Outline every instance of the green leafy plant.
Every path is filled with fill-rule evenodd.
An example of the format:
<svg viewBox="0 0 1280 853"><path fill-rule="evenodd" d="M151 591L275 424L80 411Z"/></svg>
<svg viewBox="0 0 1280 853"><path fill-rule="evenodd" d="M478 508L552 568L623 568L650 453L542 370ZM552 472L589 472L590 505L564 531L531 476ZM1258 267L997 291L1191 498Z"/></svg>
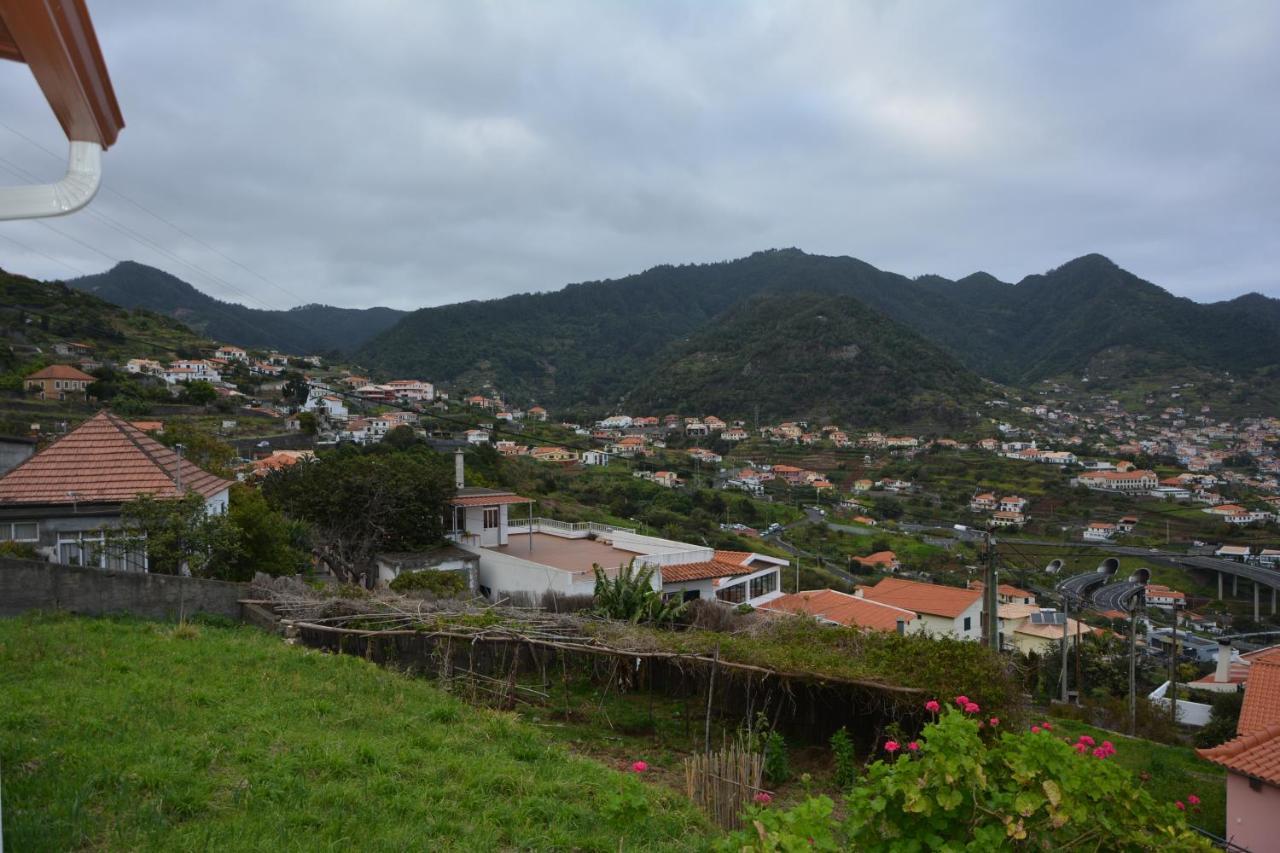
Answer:
<svg viewBox="0 0 1280 853"><path fill-rule="evenodd" d="M846 728L842 727L833 734L830 740L834 766L834 781L838 788L843 791L849 789L856 782L858 771L858 766L853 742Z"/></svg>
<svg viewBox="0 0 1280 853"><path fill-rule="evenodd" d="M975 710L944 709L937 720L925 726L921 739L905 744L887 740L883 745L887 758L869 765L865 779L846 796L846 817L835 819L832 801L822 796L786 813L755 807L747 814L749 827L724 841L721 849L738 851L843 850L933 850L1064 849L1072 847L1107 850L1157 849L1176 850L1210 850L1210 844L1189 828L1177 803L1156 801L1135 775L1111 759L1116 749L1109 743L1096 744L1084 736L1073 744L1038 726L1030 732L991 734L992 725L980 721L976 703L965 703Z"/></svg>
<svg viewBox="0 0 1280 853"><path fill-rule="evenodd" d="M454 597L467 590L467 580L464 574L454 571L441 571L429 570L404 572L391 581L389 585L392 590L398 592L425 591L443 598Z"/></svg>
<svg viewBox="0 0 1280 853"><path fill-rule="evenodd" d="M791 775L789 764L788 751L785 739L781 733L775 729L770 731L764 742L763 757L763 773L765 778L770 784L779 785L789 780Z"/></svg>
<svg viewBox="0 0 1280 853"><path fill-rule="evenodd" d="M616 577L610 578L598 564L594 564L596 609L597 613L608 618L629 621L633 623L646 622L664 623L673 621L684 613L688 603L664 600L660 591L653 588L652 581L655 571L652 566L642 566L637 570L634 559L619 569Z"/></svg>

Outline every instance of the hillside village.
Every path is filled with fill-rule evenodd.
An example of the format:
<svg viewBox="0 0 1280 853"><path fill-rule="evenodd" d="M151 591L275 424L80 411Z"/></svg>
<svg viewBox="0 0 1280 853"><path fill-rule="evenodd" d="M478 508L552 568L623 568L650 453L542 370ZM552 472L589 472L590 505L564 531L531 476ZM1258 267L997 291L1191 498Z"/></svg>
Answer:
<svg viewBox="0 0 1280 853"><path fill-rule="evenodd" d="M0 269L0 842L7 849L804 850L1273 850L1280 820L1280 301L1254 292L1215 301L1171 293L1091 251L1013 284L984 271L953 279L927 269L946 255L923 246L930 215L964 216L1008 239L961 188L989 170L1039 183L1036 226L1057 250L1090 239L1200 275L1196 252L1167 252L1179 231L1065 220L1075 199L1149 216L1146 195L1227 220L1202 190L1153 191L1105 166L1125 145L1048 88L1056 127L1028 103L1017 105L1019 132L975 145L977 104L997 115L981 75L1044 86L1020 57L1032 34L992 13L1004 42L986 51L999 74L965 75L951 51L904 43L879 19L922 30L895 8L864 19L871 51L842 20L769 19L769 40L720 41L742 27L729 10L637 11L619 25L577 8L572 42L533 18L451 19L452 10L292 10L284 46L268 13L246 43L215 12L110 10L110 35L133 49L105 55L84 0L47 6L0 1L0 65L28 70L68 149L65 174L46 184L4 156L5 169L36 184L0 187L0 221L47 225L0 235L24 264L54 263L78 276L44 280ZM616 264L677 244L713 259L724 234L820 233L806 208L893 256L909 222L916 273L786 248L546 289L546 271ZM1142 112L1165 81L1115 60L1107 45L1061 40L1120 90L1142 77L1140 97L1081 90L1091 113L1131 112L1140 137L1182 139ZM107 67L134 58L127 103L149 111L137 156L103 185L103 157L126 127ZM207 282L199 287L41 220L78 224L93 219ZM1200 19L1209 40L1176 45L1191 70L1212 81L1248 50ZM253 104L228 89L253 128L189 69L216 54L218 82L252 80ZM1021 146L1051 134L1092 168L1039 164ZM773 134L761 112L809 74L800 110L776 112L802 132ZM1139 58L1146 37L1090 14L1080 32L1106 31ZM698 65L732 68L750 51L749 99ZM1004 272L1050 245L1017 234L998 258ZM672 134L688 118L663 102L697 105L697 140ZM323 144L280 144L293 115ZM50 234L111 263L49 251ZM985 178L1006 219L1023 213L1007 193ZM320 195L288 175L294 168L326 176ZM741 167L786 177L788 199ZM1147 143L1150 163L1178 162L1179 151ZM324 44L342 44L342 63L315 64ZM181 186L171 219L150 208ZM11 136L61 160L34 137L4 123ZM1192 87L1165 92L1205 113ZM880 49L895 57L892 78L877 77ZM578 55L578 42L614 45L595 58ZM834 120L852 92L859 121ZM1180 153L1202 164L1213 138ZM1072 123L1116 148L1094 151ZM263 306L223 301L223 287Z"/></svg>

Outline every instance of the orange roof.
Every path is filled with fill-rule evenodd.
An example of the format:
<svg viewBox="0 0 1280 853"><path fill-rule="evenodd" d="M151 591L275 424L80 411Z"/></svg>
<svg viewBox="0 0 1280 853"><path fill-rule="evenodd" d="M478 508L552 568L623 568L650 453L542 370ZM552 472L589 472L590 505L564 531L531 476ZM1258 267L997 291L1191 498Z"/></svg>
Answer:
<svg viewBox="0 0 1280 853"><path fill-rule="evenodd" d="M854 560L864 566L872 567L877 566L891 566L897 561L896 554L892 551L881 551L869 555L865 557L854 557Z"/></svg>
<svg viewBox="0 0 1280 853"><path fill-rule="evenodd" d="M786 595L770 602L761 609L818 617L847 626L886 631L895 631L898 619L908 623L918 617L912 611L873 601L831 589L804 591Z"/></svg>
<svg viewBox="0 0 1280 853"><path fill-rule="evenodd" d="M756 571L755 568L714 559L714 560L666 566L661 566L661 575L663 583L669 583L711 579L747 574Z"/></svg>
<svg viewBox="0 0 1280 853"><path fill-rule="evenodd" d="M526 498L512 493L500 493L488 495L475 495L459 496L450 500L451 505L460 507L493 506L509 504L532 503L533 499Z"/></svg>
<svg viewBox="0 0 1280 853"><path fill-rule="evenodd" d="M868 599L921 613L952 618L957 617L981 598L980 591L918 582L897 578L887 578L865 591L864 596Z"/></svg>
<svg viewBox="0 0 1280 853"><path fill-rule="evenodd" d="M997 588L999 594L1006 595L1012 597L1024 597L1036 598L1035 593L1018 588L1010 584L1004 583L1000 583ZM985 587L984 581L975 580L968 584L968 588L982 591Z"/></svg>
<svg viewBox="0 0 1280 853"><path fill-rule="evenodd" d="M179 497L175 474L178 458L176 453L117 416L104 410L47 448L16 467L0 480L0 506L31 504L124 503L144 493L159 498ZM233 484L206 471L183 458L181 468L183 489L209 498Z"/></svg>
<svg viewBox="0 0 1280 853"><path fill-rule="evenodd" d="M27 380L53 379L60 380L96 381L94 377L70 365L57 364L46 367L27 376Z"/></svg>
<svg viewBox="0 0 1280 853"><path fill-rule="evenodd" d="M1238 737L1219 746L1207 749L1198 749L1197 753L1203 758L1237 773L1261 780L1272 785L1280 786L1280 720L1269 725ZM1252 682L1247 690L1253 690Z"/></svg>
<svg viewBox="0 0 1280 853"><path fill-rule="evenodd" d="M1248 735L1280 722L1280 648L1254 658L1236 733L1242 735Z"/></svg>
<svg viewBox="0 0 1280 853"><path fill-rule="evenodd" d="M715 552L715 559L722 562L738 565L744 565L749 558L753 556L752 552L717 550Z"/></svg>

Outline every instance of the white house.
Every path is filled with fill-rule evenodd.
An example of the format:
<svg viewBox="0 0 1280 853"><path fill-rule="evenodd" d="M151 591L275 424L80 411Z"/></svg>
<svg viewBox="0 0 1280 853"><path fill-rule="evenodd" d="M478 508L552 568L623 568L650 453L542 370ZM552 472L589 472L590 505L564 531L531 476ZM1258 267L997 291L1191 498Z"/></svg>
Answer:
<svg viewBox="0 0 1280 853"><path fill-rule="evenodd" d="M857 595L867 599L911 611L920 616L920 629L930 633L949 635L964 639L980 640L982 635L982 591L913 581L894 577L882 579L876 586L859 588Z"/></svg>
<svg viewBox="0 0 1280 853"><path fill-rule="evenodd" d="M582 452L581 460L584 465L608 465L610 460L610 454L604 451L598 450L590 450Z"/></svg>
<svg viewBox="0 0 1280 853"><path fill-rule="evenodd" d="M476 445L487 444L490 438L490 434L487 430L479 429L465 430L464 437L469 444Z"/></svg>
<svg viewBox="0 0 1280 853"><path fill-rule="evenodd" d="M1083 534L1083 538L1088 541L1107 541L1111 539L1117 531L1116 524L1101 522L1090 522L1085 529Z"/></svg>
<svg viewBox="0 0 1280 853"><path fill-rule="evenodd" d="M245 350L235 346L229 345L222 345L214 352L214 357L229 362L247 362L248 356Z"/></svg>

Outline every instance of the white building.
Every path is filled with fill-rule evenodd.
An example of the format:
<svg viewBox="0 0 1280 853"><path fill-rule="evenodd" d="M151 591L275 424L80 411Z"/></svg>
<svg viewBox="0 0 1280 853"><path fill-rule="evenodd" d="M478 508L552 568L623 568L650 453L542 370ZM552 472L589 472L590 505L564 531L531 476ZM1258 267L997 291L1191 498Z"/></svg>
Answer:
<svg viewBox="0 0 1280 853"><path fill-rule="evenodd" d="M857 593L860 597L914 612L920 616L920 629L932 634L949 635L962 639L980 640L982 635L982 590L959 588L895 578L885 578L874 586L860 588Z"/></svg>

